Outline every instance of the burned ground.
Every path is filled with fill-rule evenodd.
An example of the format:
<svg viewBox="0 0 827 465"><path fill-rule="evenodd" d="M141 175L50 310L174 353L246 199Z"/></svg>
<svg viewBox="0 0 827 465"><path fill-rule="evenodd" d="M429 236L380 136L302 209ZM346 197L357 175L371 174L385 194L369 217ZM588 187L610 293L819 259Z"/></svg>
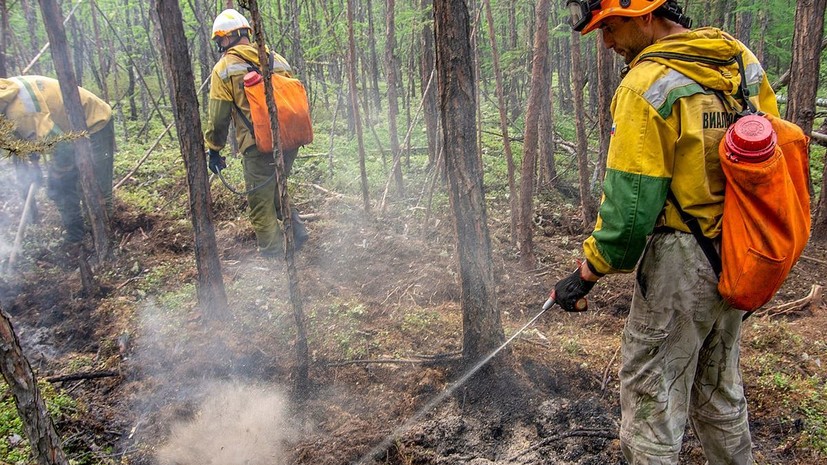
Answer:
<svg viewBox="0 0 827 465"><path fill-rule="evenodd" d="M299 393L293 390L295 324L290 306L283 262L258 259L241 204L217 219L217 232L230 309L224 320L210 321L194 306L194 265L189 222L141 212L121 203L113 220L118 246L113 263L98 268L104 295L83 296L78 271L61 259L56 216L45 203L43 222L32 229L19 269L0 283L0 304L12 317L27 354L40 377L88 371L116 371L118 376L57 383L80 402L77 413L56 419L71 456L83 463L157 464L169 459L184 464L186 454L169 454L170 443L184 436L181 427L206 420L200 444L190 435L188 441L217 463L223 440L231 440L234 423L272 430L265 440L284 448L239 451L232 463L284 463L330 465L356 462L398 464L592 464L623 463L617 439L619 416L617 375L620 331L631 300L632 275L603 279L590 296L590 312L569 315L554 308L462 386L452 384L468 370L457 358L462 342L461 313L450 216L434 215L427 231L423 231L422 216L392 210L383 216L362 214L356 202L316 192L301 205L319 217L308 224L313 236L297 257L311 357L310 388ZM776 386L765 385L765 368L825 385L825 309L823 305L774 317L754 317L745 324L742 350L757 462L814 464L826 459L811 448L809 421L793 391L781 402ZM585 233L575 209L557 201L540 204L536 239L539 267L528 272L520 270L500 208L491 208L498 305L507 337L536 315L552 283L572 269ZM811 245L771 306L803 297L827 273L827 248ZM234 391L244 393L279 392L286 396L284 417L272 418L260 411L277 400L251 404L228 399L225 422L210 421L207 401ZM681 463L704 464L699 444L688 429ZM452 393L427 412L422 409L449 388ZM19 207L8 201L2 213L14 219Z"/></svg>

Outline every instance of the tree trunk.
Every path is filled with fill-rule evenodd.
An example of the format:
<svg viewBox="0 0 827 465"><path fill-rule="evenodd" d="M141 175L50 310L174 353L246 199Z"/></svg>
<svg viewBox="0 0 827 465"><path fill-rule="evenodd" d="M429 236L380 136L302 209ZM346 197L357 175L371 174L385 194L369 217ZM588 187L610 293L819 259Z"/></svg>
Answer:
<svg viewBox="0 0 827 465"><path fill-rule="evenodd" d="M128 78L128 86L126 91L129 96L129 100L130 120L134 121L138 119L137 110L137 106L135 97L136 93L136 87L135 64L131 60L127 62ZM132 44L136 44L134 38L132 35L132 27L129 0L123 0L124 15L126 19L126 23L127 43L130 44L126 46L124 50L128 56L132 57Z"/></svg>
<svg viewBox="0 0 827 465"><path fill-rule="evenodd" d="M374 25L372 0L366 0L366 5L368 24L369 62L370 73L371 91L377 113L381 111L381 98L379 90L378 77L379 73L378 58L376 50L375 30ZM363 82L367 83L368 79Z"/></svg>
<svg viewBox="0 0 827 465"><path fill-rule="evenodd" d="M550 0L537 0L535 13L536 22L531 85L526 113L524 150L521 169L520 190L520 214L518 230L518 241L520 253L520 264L523 270L530 270L536 267L536 259L533 249L533 212L534 182L536 170L539 113L544 104L545 88L550 79L544 72L548 58L548 13Z"/></svg>
<svg viewBox="0 0 827 465"><path fill-rule="evenodd" d="M449 196L454 218L461 285L461 304L463 315L463 355L467 363L475 361L499 346L504 339L496 297L490 240L483 191L482 166L476 150L475 113L475 83L468 11L463 0L434 0L437 71L446 168L449 182Z"/></svg>
<svg viewBox="0 0 827 465"><path fill-rule="evenodd" d="M83 75L84 45L85 39L81 33L81 32L76 15L72 17L69 23L72 33L73 46L72 47L72 57L77 85L83 87Z"/></svg>
<svg viewBox="0 0 827 465"><path fill-rule="evenodd" d="M586 134L584 116L583 90L584 84L580 48L580 36L579 32L571 31L571 48L573 87L572 92L574 101L575 123L577 139L577 154L579 181L579 189L581 200L581 207L583 215L584 228L590 227L595 219L595 210L592 205L589 184L588 157L588 142Z"/></svg>
<svg viewBox="0 0 827 465"><path fill-rule="evenodd" d="M434 70L434 42L433 19L432 0L421 0L421 5L423 17L421 34L422 38L421 63L421 87L424 101L423 106L423 117L426 127L428 148L429 166L433 166L439 150L438 117L436 98L436 85L428 86Z"/></svg>
<svg viewBox="0 0 827 465"><path fill-rule="evenodd" d="M404 199L405 191L400 160L401 156L397 130L398 100L397 92L398 86L398 74L399 64L395 54L396 41L395 32L395 0L387 0L386 25L385 65L386 69L388 102L388 119L390 143L393 162L393 174L399 199Z"/></svg>
<svg viewBox="0 0 827 465"><path fill-rule="evenodd" d="M493 69L495 77L500 124L503 140L503 145L507 168L509 195L511 244L517 244L519 217L519 199L517 193L515 177L515 168L509 132L508 117L502 78L493 17L490 0L483 0L488 27L490 43L492 50Z"/></svg>
<svg viewBox="0 0 827 465"><path fill-rule="evenodd" d="M351 102L351 111L356 132L359 154L359 161L363 201L363 205L365 212L370 212L370 205L365 160L365 152L362 127L359 110L359 101L356 77L356 50L353 26L354 20L354 0L347 0L348 48L349 52L348 61L348 72L349 90Z"/></svg>
<svg viewBox="0 0 827 465"><path fill-rule="evenodd" d="M33 25L37 23L36 11L31 6L28 0L21 0L20 2L26 22L26 24ZM37 43L37 34L25 34L29 41L28 48L24 62L28 62L34 55L29 55L36 53L40 48ZM43 74L42 67L35 61L29 72L36 75Z"/></svg>
<svg viewBox="0 0 827 465"><path fill-rule="evenodd" d="M61 441L38 388L35 376L28 361L24 355L18 339L12 326L9 315L0 308L0 370L12 394L27 437L39 465L68 465L69 463L61 447Z"/></svg>
<svg viewBox="0 0 827 465"><path fill-rule="evenodd" d="M186 42L180 39L184 36L182 15L177 1L169 0L156 0L155 8L164 50L165 67L171 84L170 93L177 123L177 133L186 170L190 196L190 210L194 232L196 265L198 273L197 284L198 304L209 318L218 319L226 313L228 304L222 276L211 212L206 166L204 159L205 148L189 51Z"/></svg>
<svg viewBox="0 0 827 465"><path fill-rule="evenodd" d="M799 0L796 7L795 29L793 35L792 58L786 115L786 119L797 124L808 134L812 132L815 113L815 103L818 86L821 44L823 35L825 9L827 8L827 0ZM813 238L821 242L827 241L827 198L824 191L827 186L827 178L822 178L822 187L815 220L812 229ZM827 173L827 161L823 172Z"/></svg>
<svg viewBox="0 0 827 465"><path fill-rule="evenodd" d="M8 64L6 59L8 43L7 40L9 29L8 14L6 0L0 0L0 77L4 78L9 76L7 69Z"/></svg>
<svg viewBox="0 0 827 465"><path fill-rule="evenodd" d="M596 114L598 119L599 145L599 157L595 177L598 183L603 180L611 133L612 122L610 109L614 91L618 84L619 76L615 66L615 59L616 55L602 44L602 38L600 34L596 36L597 60L597 88L598 98Z"/></svg>
<svg viewBox="0 0 827 465"><path fill-rule="evenodd" d="M821 42L823 35L824 16L827 5L827 0L799 0L796 7L796 15L792 49L792 62L790 68L789 98L787 104L786 119L797 124L808 134L812 131L815 114L815 101L818 84Z"/></svg>
<svg viewBox="0 0 827 465"><path fill-rule="evenodd" d="M762 0L762 6L759 10L759 35L756 48L752 49L758 59L766 68L765 57L765 42L767 39L767 32L769 25L769 17L767 0Z"/></svg>
<svg viewBox="0 0 827 465"><path fill-rule="evenodd" d="M560 110L566 114L572 114L573 110L572 103L572 88L571 65L571 47L569 41L561 38L557 40L557 52L558 57L557 62L559 66L558 71L559 76L558 81Z"/></svg>
<svg viewBox="0 0 827 465"><path fill-rule="evenodd" d="M44 23L51 46L51 53L55 66L64 104L72 131L87 131L85 114L81 105L78 87L69 58L66 37L59 6L55 0L39 0ZM84 203L92 229L93 241L100 262L110 259L111 245L110 240L111 235L108 216L102 193L94 174L91 143L87 136L74 140L75 150L75 161L78 168Z"/></svg>
<svg viewBox="0 0 827 465"><path fill-rule="evenodd" d="M753 46L751 39L751 34L753 23L753 9L745 9L736 15L736 35L739 40L745 44L752 50ZM753 0L746 1L744 0L739 0L738 3L742 4L749 3L753 3Z"/></svg>
<svg viewBox="0 0 827 465"><path fill-rule="evenodd" d="M97 10L94 6L90 6L90 14L94 32L95 44L97 44L97 56L98 60L96 72L100 77L100 86L103 100L110 101L110 97L107 80L109 66L107 62L104 58L106 54L100 34L100 27L98 21L98 15ZM112 60L111 55L109 60ZM90 57L90 62L92 61Z"/></svg>
<svg viewBox="0 0 827 465"><path fill-rule="evenodd" d="M296 349L297 362L295 386L296 392L300 394L305 393L309 385L309 357L302 297L294 257L294 232L290 213L291 209L285 176L285 168L279 139L278 112L275 102L271 82L271 75L268 59L268 52L265 46L267 42L263 29L263 24L256 0L249 0L249 7L257 44L259 60L262 65L262 73L264 77L265 96L269 114L271 115L270 122L271 137L274 142L274 151L277 185L277 205L282 213L284 230L286 239L285 248L285 255L288 278L290 299L297 328Z"/></svg>

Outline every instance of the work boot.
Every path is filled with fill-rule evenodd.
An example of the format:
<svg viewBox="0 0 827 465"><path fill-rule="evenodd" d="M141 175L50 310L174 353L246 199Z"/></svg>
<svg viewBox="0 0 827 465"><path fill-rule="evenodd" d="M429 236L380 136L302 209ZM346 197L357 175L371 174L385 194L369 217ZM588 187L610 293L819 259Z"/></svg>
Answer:
<svg viewBox="0 0 827 465"><path fill-rule="evenodd" d="M298 210L292 207L291 212L291 220L294 230L294 248L297 253L300 250L309 238L309 233L306 227L300 218Z"/></svg>

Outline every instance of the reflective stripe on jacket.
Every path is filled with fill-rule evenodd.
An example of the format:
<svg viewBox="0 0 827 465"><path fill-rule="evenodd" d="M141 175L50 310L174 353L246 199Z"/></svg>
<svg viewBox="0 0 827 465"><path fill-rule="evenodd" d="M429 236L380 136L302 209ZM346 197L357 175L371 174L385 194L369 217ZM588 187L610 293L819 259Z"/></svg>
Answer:
<svg viewBox="0 0 827 465"><path fill-rule="evenodd" d="M16 124L15 132L22 139L32 140L70 131L71 127L63 102L59 81L44 76L20 76L0 80L0 112ZM104 101L89 91L79 87L78 89L89 133L95 133L104 128L111 118L111 107Z"/></svg>
<svg viewBox="0 0 827 465"><path fill-rule="evenodd" d="M247 122L251 121L249 107L243 85L243 78L252 64L259 67L258 50L256 44L242 44L230 48L214 66L211 77L209 103L209 116L206 123L204 133L207 147L214 150L220 150L226 145L230 121L234 123L239 150L242 153L255 144L254 136L248 128L244 120L237 115L236 106L241 109ZM272 72L291 77L291 68L288 62L280 55L273 52Z"/></svg>
<svg viewBox="0 0 827 465"><path fill-rule="evenodd" d="M630 69L615 93L612 104L613 123L602 200L594 232L584 243L584 254L594 269L602 274L632 271L644 249L647 237L657 225L690 232L667 197L670 187L684 210L699 220L705 235L714 238L720 234L725 179L718 160L718 145L734 115L728 111L714 90L733 96L740 83L740 73L733 57L742 51L751 99L759 110L778 116L776 100L763 69L753 54L737 40L715 28L703 28L665 37L647 48L630 64Z"/></svg>

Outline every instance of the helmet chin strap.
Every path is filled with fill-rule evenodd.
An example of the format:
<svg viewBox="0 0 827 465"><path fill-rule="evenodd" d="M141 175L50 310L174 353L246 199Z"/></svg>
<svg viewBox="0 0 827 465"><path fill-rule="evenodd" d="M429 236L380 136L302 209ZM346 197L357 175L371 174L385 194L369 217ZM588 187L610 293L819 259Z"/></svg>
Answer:
<svg viewBox="0 0 827 465"><path fill-rule="evenodd" d="M232 32L229 36L231 39L229 43L225 46L220 45L220 41L216 41L216 45L219 53L223 53L234 46L238 44L243 38L248 37L247 31L243 32L243 33L237 30Z"/></svg>

